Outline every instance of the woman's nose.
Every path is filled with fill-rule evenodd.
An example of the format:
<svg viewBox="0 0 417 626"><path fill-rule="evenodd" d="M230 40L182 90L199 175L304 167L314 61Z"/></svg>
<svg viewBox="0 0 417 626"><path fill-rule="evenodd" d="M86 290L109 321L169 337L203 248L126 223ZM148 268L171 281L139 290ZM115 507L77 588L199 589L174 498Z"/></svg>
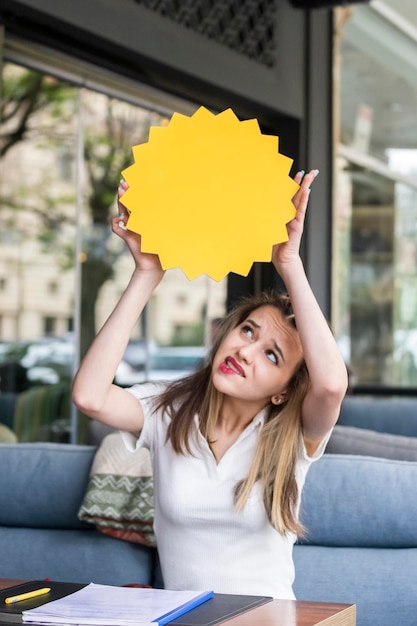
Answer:
<svg viewBox="0 0 417 626"><path fill-rule="evenodd" d="M254 355L255 349L255 345L251 343L248 343L241 346L238 351L239 357L247 363L252 362Z"/></svg>

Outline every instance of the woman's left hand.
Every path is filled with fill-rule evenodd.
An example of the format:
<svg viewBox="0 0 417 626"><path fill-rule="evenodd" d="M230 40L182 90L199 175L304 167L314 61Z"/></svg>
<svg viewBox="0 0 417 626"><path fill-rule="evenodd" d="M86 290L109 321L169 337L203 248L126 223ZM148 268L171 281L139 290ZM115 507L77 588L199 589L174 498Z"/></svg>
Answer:
<svg viewBox="0 0 417 626"><path fill-rule="evenodd" d="M300 244L303 231L306 211L307 209L311 185L318 174L318 170L312 170L303 176L302 172L297 173L293 180L301 185L292 200L297 212L296 216L287 224L288 240L273 247L272 256L272 261L278 272L285 266L289 265L294 258L299 257Z"/></svg>

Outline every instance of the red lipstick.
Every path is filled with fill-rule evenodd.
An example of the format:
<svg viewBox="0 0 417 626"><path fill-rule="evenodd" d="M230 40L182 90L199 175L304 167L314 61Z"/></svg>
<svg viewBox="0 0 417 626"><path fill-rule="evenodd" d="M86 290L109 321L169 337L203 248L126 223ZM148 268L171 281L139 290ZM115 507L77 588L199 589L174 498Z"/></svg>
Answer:
<svg viewBox="0 0 417 626"><path fill-rule="evenodd" d="M236 374L240 376L245 377L245 373L243 369L237 361L232 357L228 356L220 366L220 370L224 373L229 374Z"/></svg>

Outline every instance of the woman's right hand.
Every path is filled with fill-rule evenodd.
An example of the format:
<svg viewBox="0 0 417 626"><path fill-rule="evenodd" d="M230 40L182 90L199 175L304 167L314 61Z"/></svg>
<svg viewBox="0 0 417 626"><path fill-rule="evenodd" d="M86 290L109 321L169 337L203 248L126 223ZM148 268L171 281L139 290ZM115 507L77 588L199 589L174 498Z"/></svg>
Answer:
<svg viewBox="0 0 417 626"><path fill-rule="evenodd" d="M126 224L128 219L128 212L122 201L122 196L128 188L126 181L122 180L120 183L117 194L118 198L118 215L112 218L111 223L112 231L122 239L124 240L128 247L135 263L136 268L142 271L153 271L161 274L161 278L164 273L158 254L144 253L141 249L141 236L137 233L133 232L126 228Z"/></svg>

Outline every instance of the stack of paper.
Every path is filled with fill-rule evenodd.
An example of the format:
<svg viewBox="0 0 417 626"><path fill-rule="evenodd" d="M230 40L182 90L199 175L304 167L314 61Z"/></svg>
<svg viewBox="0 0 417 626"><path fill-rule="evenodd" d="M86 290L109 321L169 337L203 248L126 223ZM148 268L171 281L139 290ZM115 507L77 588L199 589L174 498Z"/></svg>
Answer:
<svg viewBox="0 0 417 626"><path fill-rule="evenodd" d="M162 626L175 619L213 597L213 591L179 591L155 589L119 587L91 583L82 589L61 599L50 602L36 608L21 612L23 621L48 624L66 624L110 626Z"/></svg>

